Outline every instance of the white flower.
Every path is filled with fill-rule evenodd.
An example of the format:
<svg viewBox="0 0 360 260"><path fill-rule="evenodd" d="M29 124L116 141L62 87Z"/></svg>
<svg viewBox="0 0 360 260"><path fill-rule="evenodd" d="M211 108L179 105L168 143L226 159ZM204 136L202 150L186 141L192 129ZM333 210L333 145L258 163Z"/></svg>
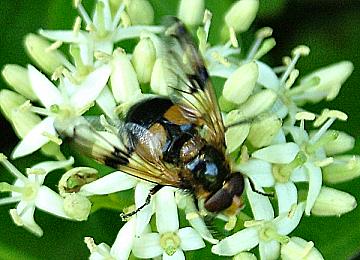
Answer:
<svg viewBox="0 0 360 260"><path fill-rule="evenodd" d="M247 182L246 191L254 216L255 221L250 221L245 223L246 228L222 240L217 244L212 247L212 253L225 256L230 256L235 255L241 252L250 250L259 244L260 259L278 259L280 252L280 243L286 243L289 239L286 235L293 231L299 223L305 207L304 203L301 203L296 206L290 212L284 213L275 218L274 217L274 212L268 198L262 195L252 192Z"/></svg>
<svg viewBox="0 0 360 260"><path fill-rule="evenodd" d="M173 188L165 187L156 193L155 197L156 219L156 224L158 233L144 233L138 236L134 241L133 252L136 257L143 258L151 258L163 255L163 259L185 259L183 251L194 250L204 247L205 245L200 235L191 227L187 227L179 229L179 223L177 210L177 206L175 200Z"/></svg>
<svg viewBox="0 0 360 260"><path fill-rule="evenodd" d="M33 215L36 207L37 208L57 216L65 218L69 218L66 214L63 208L63 199L55 192L44 185L43 183L47 173L57 169L67 167L74 163L73 157L66 161L48 161L37 164L30 168L27 173L28 176L25 176L10 163L3 154L0 154L0 162L17 178L13 185L6 183L0 183L0 192L11 192L10 197L0 199L0 205L16 202L18 202L16 209L10 210L10 213L15 223L20 226L23 226L30 231L38 236L42 236L43 232L41 228L35 223Z"/></svg>
<svg viewBox="0 0 360 260"><path fill-rule="evenodd" d="M81 1L77 1L77 7L79 12L86 24L87 31L80 30L81 19L78 18L74 26L74 30L60 30L56 31L48 30L40 30L40 34L49 39L69 43L76 43L80 48L82 61L85 65L89 65L93 64L93 56L96 51L100 51L111 55L115 43L122 40L139 37L142 31L146 30L151 32L158 33L164 29L160 26L134 26L124 27L120 25L121 17L124 10L124 4L121 5L112 17L110 6L108 0L98 0L96 4L95 11L92 20L88 15L81 3Z"/></svg>
<svg viewBox="0 0 360 260"><path fill-rule="evenodd" d="M29 65L28 70L30 80L33 90L41 102L45 107L45 109L30 106L30 110L47 116L37 125L29 131L22 141L18 144L13 153L14 158L22 157L35 151L51 140L55 142L62 142L57 139L56 130L54 124L58 124L63 130L72 125L72 121L76 119L89 109L106 84L110 74L110 68L106 65L100 67L88 75L84 81L78 86L72 84L66 79L63 80L59 89L49 80L33 66Z"/></svg>
<svg viewBox="0 0 360 260"><path fill-rule="evenodd" d="M111 248L107 244L103 243L96 245L93 239L89 237L85 237L85 242L90 250L91 254L89 258L91 260L123 260L128 259L130 254L134 239L135 235L136 217L133 217L122 227L118 233L116 238Z"/></svg>

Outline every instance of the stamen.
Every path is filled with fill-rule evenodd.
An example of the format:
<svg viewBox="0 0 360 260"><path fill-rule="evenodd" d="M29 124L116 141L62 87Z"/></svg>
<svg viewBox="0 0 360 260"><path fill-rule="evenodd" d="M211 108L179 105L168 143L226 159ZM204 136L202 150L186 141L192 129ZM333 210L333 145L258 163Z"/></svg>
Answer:
<svg viewBox="0 0 360 260"><path fill-rule="evenodd" d="M0 192L16 192L20 193L22 192L22 188L20 187L15 186L7 183L5 182L0 182Z"/></svg>
<svg viewBox="0 0 360 260"><path fill-rule="evenodd" d="M244 222L244 227L252 227L259 226L265 224L265 221L263 220L249 220Z"/></svg>
<svg viewBox="0 0 360 260"><path fill-rule="evenodd" d="M290 73L289 79L286 81L285 85L285 89L290 89L291 87L294 83L297 78L298 78L299 74L299 70L295 69Z"/></svg>
<svg viewBox="0 0 360 260"><path fill-rule="evenodd" d="M236 225L237 219L238 218L234 215L233 215L229 217L228 221L225 225L224 228L226 231L230 231L234 229Z"/></svg>
<svg viewBox="0 0 360 260"><path fill-rule="evenodd" d="M30 100L25 101L22 105L21 104L18 108L21 113L22 112L28 112L30 109L31 111L32 105Z"/></svg>
<svg viewBox="0 0 360 260"><path fill-rule="evenodd" d="M271 38L264 40L260 47L256 53L254 57L254 59L259 59L269 52L271 49L275 47L276 43L275 38Z"/></svg>
<svg viewBox="0 0 360 260"><path fill-rule="evenodd" d="M28 179L12 164L8 161L6 156L4 154L0 153L0 163L13 175L18 179L19 179L25 183L28 182Z"/></svg>
<svg viewBox="0 0 360 260"><path fill-rule="evenodd" d="M256 36L256 38L251 47L246 59L246 61L249 61L253 59L258 51L258 50L261 45L262 41L266 38L271 36L273 31L272 28L268 27L264 27L257 31Z"/></svg>
<svg viewBox="0 0 360 260"><path fill-rule="evenodd" d="M207 8L204 13L204 17L203 19L205 35L206 36L205 39L206 43L208 40L209 30L211 23L212 18L212 14Z"/></svg>
<svg viewBox="0 0 360 260"><path fill-rule="evenodd" d="M234 48L238 48L239 46L236 36L236 33L233 27L229 27L230 39L230 43L231 41L232 45Z"/></svg>
<svg viewBox="0 0 360 260"><path fill-rule="evenodd" d="M82 20L80 16L77 16L74 23L73 28L73 32L76 37L78 35L81 28L81 24Z"/></svg>
<svg viewBox="0 0 360 260"><path fill-rule="evenodd" d="M81 2L81 0L75 0L75 7L77 8L80 15L84 20L86 24L86 26L89 30L90 31L95 31L96 29L92 23L91 19L87 13Z"/></svg>
<svg viewBox="0 0 360 260"><path fill-rule="evenodd" d="M21 196L14 196L10 197L0 198L0 205L4 205L14 203L21 201Z"/></svg>
<svg viewBox="0 0 360 260"><path fill-rule="evenodd" d="M98 1L96 5L96 12L98 21L97 22L97 36L100 36L98 37L103 38L107 33L105 25L104 8L105 7L103 2L102 1Z"/></svg>
<svg viewBox="0 0 360 260"><path fill-rule="evenodd" d="M61 145L62 144L62 140L56 136L47 132L43 132L42 135L48 138L49 140L58 145Z"/></svg>
<svg viewBox="0 0 360 260"><path fill-rule="evenodd" d="M41 168L27 168L26 170L26 174L28 175L32 174L37 175L45 175L46 173L45 169Z"/></svg>
<svg viewBox="0 0 360 260"><path fill-rule="evenodd" d="M320 84L320 77L316 76L314 76L314 77L304 83L303 84L290 89L288 92L289 97L290 96L293 96L304 92L309 89L313 87L315 87Z"/></svg>
<svg viewBox="0 0 360 260"><path fill-rule="evenodd" d="M123 2L119 7L113 19L112 26L112 28L113 32L117 28L119 24L121 19L121 15L125 9L125 6Z"/></svg>
<svg viewBox="0 0 360 260"><path fill-rule="evenodd" d="M286 81L290 74L293 70L294 69L297 62L301 56L306 56L309 54L310 50L307 46L302 45L295 48L292 53L293 55L293 59L292 59L290 64L289 64L287 69L283 75L280 81L280 86L284 85L285 81Z"/></svg>
<svg viewBox="0 0 360 260"><path fill-rule="evenodd" d="M333 157L329 157L323 160L317 161L314 162L314 164L315 166L320 167L324 167L329 165L333 163L334 162L334 158Z"/></svg>
<svg viewBox="0 0 360 260"><path fill-rule="evenodd" d="M90 252L91 253L96 252L97 250L97 245L95 243L93 238L89 237L86 237L85 236L84 241Z"/></svg>
<svg viewBox="0 0 360 260"><path fill-rule="evenodd" d="M55 41L55 42L50 45L50 46L45 49L45 52L50 52L54 50L56 50L64 43L61 41Z"/></svg>
<svg viewBox="0 0 360 260"><path fill-rule="evenodd" d="M323 124L328 118L333 118L331 117L344 121L346 121L348 117L345 113L337 110L334 110L324 109L321 114L314 123L314 126L317 127Z"/></svg>
<svg viewBox="0 0 360 260"><path fill-rule="evenodd" d="M295 115L295 119L298 120L307 120L311 121L315 119L315 117L316 117L314 113L308 112L304 111L306 112L299 112Z"/></svg>

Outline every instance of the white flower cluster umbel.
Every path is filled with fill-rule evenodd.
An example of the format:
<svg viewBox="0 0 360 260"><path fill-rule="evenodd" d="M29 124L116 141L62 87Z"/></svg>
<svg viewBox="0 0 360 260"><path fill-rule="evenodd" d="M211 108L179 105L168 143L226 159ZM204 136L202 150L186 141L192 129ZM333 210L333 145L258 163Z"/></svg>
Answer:
<svg viewBox="0 0 360 260"><path fill-rule="evenodd" d="M97 245L92 238L86 236L85 241L91 253L90 259L127 259L131 254L139 258L185 259L184 252L209 247L214 255L233 256L237 259L255 259L253 248L258 247L258 256L263 259L323 259L313 243L289 235L298 225L303 215L339 216L354 209L357 203L352 195L325 185L350 180L360 175L360 157L356 155L340 155L354 148L354 138L343 132L329 129L335 120L345 121L348 117L343 112L325 109L320 115L303 110L302 104L333 100L353 69L352 62L344 61L320 69L303 78L296 68L297 59L310 53L306 45L295 48L290 57L284 57L282 66L272 67L259 60L275 46L271 28L263 28L256 33L253 46L244 54L237 40L241 33L248 30L256 15L259 4L258 0L242 0L235 2L225 15L224 35L228 38L226 44L210 45L208 39L212 13L205 9L204 0L181 0L178 16L187 25L197 31L199 50L204 58L210 75L224 79L224 86L214 86L223 89L219 101L227 131L226 136L227 152L232 160L233 171L240 171L246 178L245 196L247 202L244 210L237 216L217 215L218 220L223 222L222 230L231 235L221 239L215 238L205 223L203 210L199 210L192 197L172 187L165 187L154 195L150 203L124 224L111 247L103 243ZM154 185L117 171L100 178L92 167L73 167L74 160L71 156L67 161L60 149L61 141L56 128L66 129L94 106L109 119L114 119L138 99L154 94L167 95L175 79L164 58L162 37L163 26L153 26L154 12L148 0L97 0L93 15L89 16L80 0L74 3L79 14L72 30L40 30L38 34L29 34L25 40L25 46L35 65L22 66L9 64L4 67L2 74L12 90L2 89L0 95L0 107L21 140L12 153L13 160L38 151L57 160L39 163L27 169L26 174L20 172L1 153L0 161L16 179L13 184L0 183L0 192L10 192L9 197L0 198L0 204L19 203L9 212L14 222L39 236L44 234L33 218L35 207L63 218L81 221L88 219L95 194L98 201L104 195L134 189L135 205L123 210L130 211L142 206ZM60 191L56 192L44 185L47 174L56 169L66 170L58 185ZM126 52L122 47L122 41L132 38L139 39L133 53ZM258 191L274 193L274 199L251 191L249 178ZM69 55L64 55L60 49L61 44L69 47ZM186 221L179 221L179 213L184 214Z"/></svg>

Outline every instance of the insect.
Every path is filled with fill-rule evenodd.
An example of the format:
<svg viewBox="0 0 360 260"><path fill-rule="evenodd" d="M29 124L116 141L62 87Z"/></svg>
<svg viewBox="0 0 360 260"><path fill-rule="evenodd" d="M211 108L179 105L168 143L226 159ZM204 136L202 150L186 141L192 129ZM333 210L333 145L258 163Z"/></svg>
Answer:
<svg viewBox="0 0 360 260"><path fill-rule="evenodd" d="M151 196L164 186L171 186L191 192L195 198L204 201L204 206L207 211L214 213L225 211L233 214L242 206L241 195L244 189L244 176L238 172L232 172L226 153L225 134L225 128L210 79L203 60L184 25L180 20L174 18L174 22L165 32L171 43L166 55L172 72L176 75L178 85L169 87L174 89L170 97L156 97L142 100L131 107L122 121L118 122L117 131L118 143L111 142L85 124L80 124L75 127L70 137L92 157L102 163L144 180L158 184L150 192L145 204L129 215L134 214L150 202Z"/></svg>

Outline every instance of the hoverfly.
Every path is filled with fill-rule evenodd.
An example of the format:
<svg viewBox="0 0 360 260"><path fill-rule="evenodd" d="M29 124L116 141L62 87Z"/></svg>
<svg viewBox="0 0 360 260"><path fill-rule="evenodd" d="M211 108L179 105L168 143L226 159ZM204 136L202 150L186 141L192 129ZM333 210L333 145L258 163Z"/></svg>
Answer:
<svg viewBox="0 0 360 260"><path fill-rule="evenodd" d="M225 129L221 114L209 75L205 67L204 62L183 23L174 17L174 22L167 29L165 34L171 42L167 51L169 63L178 80L178 86L168 86L174 90L170 97L160 96L142 100L131 107L122 121L118 123L117 132L119 145L109 141L85 124L77 125L70 136L76 143L84 148L88 155L99 162L144 180L157 184L150 192L145 204L130 214L134 214L150 202L151 196L164 186L171 186L188 191L193 194L196 199L202 199L206 210L213 213L217 213L225 210L234 214L242 205L241 196L244 189L244 176L238 172L232 172L226 151L225 136Z"/></svg>

